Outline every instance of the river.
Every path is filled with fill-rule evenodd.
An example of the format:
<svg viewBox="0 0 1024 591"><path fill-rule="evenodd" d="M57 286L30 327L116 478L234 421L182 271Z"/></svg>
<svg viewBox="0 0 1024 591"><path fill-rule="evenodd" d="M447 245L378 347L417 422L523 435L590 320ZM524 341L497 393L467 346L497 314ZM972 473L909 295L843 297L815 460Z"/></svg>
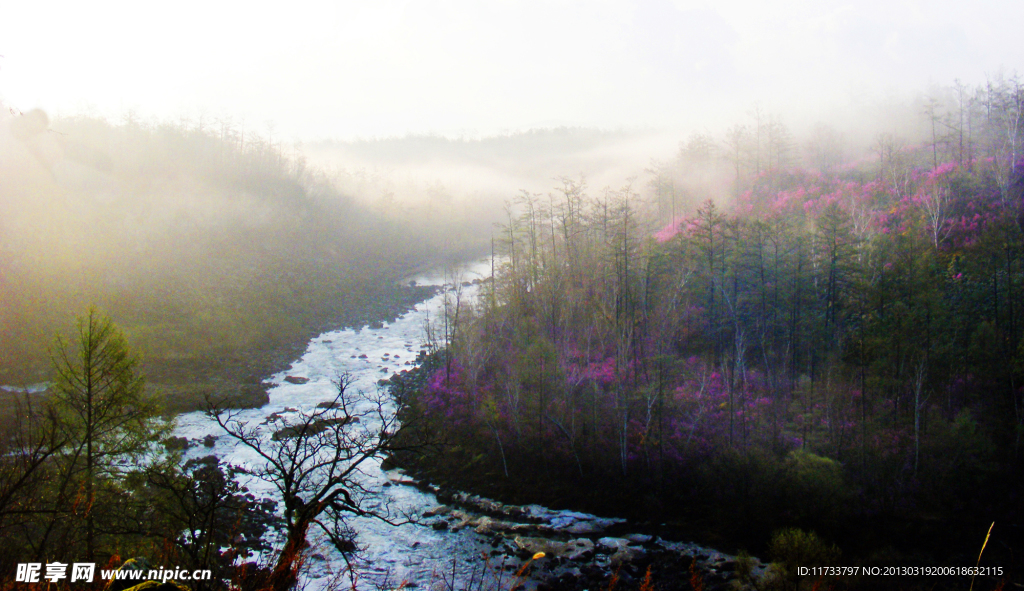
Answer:
<svg viewBox="0 0 1024 591"><path fill-rule="evenodd" d="M270 403L260 408L238 411L237 418L253 425L266 421L269 415L311 411L320 402L332 400L337 391L333 382L340 373L348 372L354 380L350 387L362 393L377 393L378 381L412 365L425 342L425 322L439 319L444 309L444 290L399 318L378 328L346 329L326 332L311 340L303 356L294 362L290 368L267 379ZM469 528L456 533L414 524L394 526L370 517L351 517L349 523L356 533L360 551L355 561L358 589L376 589L399 586L402 582L422 588L436 587L453 576L460 580L478 579L488 569L481 567L481 552L489 549L484 538ZM435 497L414 487L393 484L400 473L382 471L379 458L364 465L359 479L374 494L364 502L364 509L380 511L389 506L392 514L404 512L417 515L439 504ZM212 449L194 444L186 453L188 458L214 454L229 463L250 466L260 461L254 452L226 436L216 422L199 411L180 415L173 435L199 441L208 435L218 437ZM330 544L311 533L312 551L305 577L306 589L326 589L341 583L346 589L351 585L347 575L341 578L346 562ZM461 278L464 283L490 275L489 263L480 263L464 268ZM273 488L263 481L246 483L252 492L275 498ZM443 285L444 275L436 273L414 278L418 285ZM474 299L478 285L466 285L462 295L464 305ZM297 384L286 381L286 377L309 379L307 383ZM268 439L273 430L266 428Z"/></svg>

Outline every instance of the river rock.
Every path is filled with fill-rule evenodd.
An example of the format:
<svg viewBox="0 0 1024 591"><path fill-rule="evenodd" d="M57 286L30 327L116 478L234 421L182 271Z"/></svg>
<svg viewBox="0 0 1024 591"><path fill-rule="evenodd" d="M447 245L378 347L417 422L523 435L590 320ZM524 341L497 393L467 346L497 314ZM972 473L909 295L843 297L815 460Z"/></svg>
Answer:
<svg viewBox="0 0 1024 591"><path fill-rule="evenodd" d="M278 441L282 439L296 437L302 434L307 436L317 434L333 427L342 426L359 421L359 417L347 417L336 417L324 419L317 419L307 426L299 425L287 426L275 432L272 436L273 441Z"/></svg>
<svg viewBox="0 0 1024 591"><path fill-rule="evenodd" d="M546 528L538 524L526 523L513 523L508 530L516 534L524 534L549 533L551 528Z"/></svg>
<svg viewBox="0 0 1024 591"><path fill-rule="evenodd" d="M520 550L520 554L530 556L534 555L539 552L543 552L548 557L560 556L564 553L567 547L566 543L539 537L523 537L517 536L514 540L515 546Z"/></svg>
<svg viewBox="0 0 1024 591"><path fill-rule="evenodd" d="M511 531L515 524L507 521L492 519L488 525L489 533L494 534L502 533Z"/></svg>
<svg viewBox="0 0 1024 591"><path fill-rule="evenodd" d="M289 375L284 378L284 381L289 383L298 385L305 384L309 382L309 378L304 377L292 376Z"/></svg>
<svg viewBox="0 0 1024 591"><path fill-rule="evenodd" d="M423 517L432 517L436 516L445 515L452 511L451 507L444 505L440 505L431 509L430 509L423 513Z"/></svg>
<svg viewBox="0 0 1024 591"><path fill-rule="evenodd" d="M492 533L492 527L494 520L487 516L483 516L478 519L471 522L474 527L474 531L479 534L488 534Z"/></svg>
<svg viewBox="0 0 1024 591"><path fill-rule="evenodd" d="M641 548L628 546L619 549L612 554L610 558L610 562L612 566L619 566L633 561L640 556L644 554L644 550Z"/></svg>
<svg viewBox="0 0 1024 591"><path fill-rule="evenodd" d="M652 535L634 533L624 536L624 538L632 543L641 544L645 544L649 543L652 539Z"/></svg>
<svg viewBox="0 0 1024 591"><path fill-rule="evenodd" d="M173 436L164 440L162 443L167 450L186 450L191 447L191 443L187 438L178 436Z"/></svg>
<svg viewBox="0 0 1024 591"><path fill-rule="evenodd" d="M603 548L615 551L625 548L629 545L630 541L624 538L607 537L603 537L597 540L597 545Z"/></svg>
<svg viewBox="0 0 1024 591"><path fill-rule="evenodd" d="M481 499L477 504L478 509L482 512L494 515L505 516L506 512L502 503L489 500L490 499Z"/></svg>
<svg viewBox="0 0 1024 591"><path fill-rule="evenodd" d="M389 474L388 477L390 483L394 485L398 485L411 486L415 487L418 483L414 480L401 474Z"/></svg>
<svg viewBox="0 0 1024 591"><path fill-rule="evenodd" d="M567 542L564 555L568 560L575 561L583 561L587 560L593 556L595 544L590 540L585 538L577 538Z"/></svg>
<svg viewBox="0 0 1024 591"><path fill-rule="evenodd" d="M578 521L563 529L563 531L576 535L581 535L598 533L603 529L596 524L590 521Z"/></svg>
<svg viewBox="0 0 1024 591"><path fill-rule="evenodd" d="M570 567L564 567L561 571L557 573L557 577L564 587L568 588L572 588L573 583L584 576L580 568L576 566L572 566Z"/></svg>
<svg viewBox="0 0 1024 591"><path fill-rule="evenodd" d="M267 423L283 420L282 414L278 412L274 412L266 416L263 422L259 423L262 425L269 424Z"/></svg>
<svg viewBox="0 0 1024 591"><path fill-rule="evenodd" d="M457 510L453 510L449 515L450 531L457 532L466 527L469 526L474 517L462 511Z"/></svg>

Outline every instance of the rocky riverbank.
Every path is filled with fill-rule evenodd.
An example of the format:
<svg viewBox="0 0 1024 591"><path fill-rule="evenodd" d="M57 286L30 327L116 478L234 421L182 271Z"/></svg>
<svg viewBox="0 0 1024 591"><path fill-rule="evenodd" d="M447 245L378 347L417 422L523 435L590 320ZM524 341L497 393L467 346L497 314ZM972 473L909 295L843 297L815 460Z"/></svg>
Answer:
<svg viewBox="0 0 1024 591"><path fill-rule="evenodd" d="M769 567L756 558L731 555L693 543L672 541L636 531L626 519L604 518L572 511L556 511L536 505L511 505L467 493L449 491L411 478L398 468L388 472L391 486L412 486L434 494L440 504L420 515L421 524L436 531L456 533L471 529L489 544L486 561L489 568L507 573L510 582L520 573L526 589L578 591L601 589L692 589L696 582L708 591L753 589L753 583L765 576Z"/></svg>
<svg viewBox="0 0 1024 591"><path fill-rule="evenodd" d="M529 563L530 579L535 588L574 591L608 589L614 579L617 589L639 588L650 571L649 589L692 589L697 582L706 590L752 588L752 582L766 575L767 566L756 558L729 554L696 543L667 540L624 518L600 518L587 513L551 510L535 504L507 504L477 495L456 491L461 486L472 486L475 481L462 479L424 464L427 456L420 454L400 453L384 462L394 484L417 487L436 496L441 505L423 513L422 520L436 530L455 533L469 529L484 537L492 549L488 553L488 565L514 573ZM421 355L417 357L415 367L380 381L400 404L407 402L411 393L424 387L429 375L443 363L442 355ZM441 483L429 483L435 474L441 475ZM544 557L530 562L539 551Z"/></svg>

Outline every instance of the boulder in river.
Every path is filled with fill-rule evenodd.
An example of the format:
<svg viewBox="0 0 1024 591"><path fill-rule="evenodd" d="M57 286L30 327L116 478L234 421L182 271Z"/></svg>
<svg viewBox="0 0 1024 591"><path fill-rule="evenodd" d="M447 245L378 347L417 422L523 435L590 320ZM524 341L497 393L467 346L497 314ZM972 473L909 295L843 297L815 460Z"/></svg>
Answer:
<svg viewBox="0 0 1024 591"><path fill-rule="evenodd" d="M622 549L629 546L629 540L623 538L607 537L603 537L597 540L597 544L603 548L614 551Z"/></svg>
<svg viewBox="0 0 1024 591"><path fill-rule="evenodd" d="M162 443L167 450L185 450L191 447L191 443L187 438L178 436L173 436L164 440Z"/></svg>
<svg viewBox="0 0 1024 591"><path fill-rule="evenodd" d="M335 426L349 424L360 420L356 417L336 417L334 418L318 419L307 425L302 424L287 426L275 432L272 437L273 440L278 441L285 438L297 437L301 435L314 435Z"/></svg>
<svg viewBox="0 0 1024 591"><path fill-rule="evenodd" d="M521 556L533 556L542 551L548 557L560 556L566 551L567 543L540 537L523 537L517 536L514 540L515 545Z"/></svg>
<svg viewBox="0 0 1024 591"><path fill-rule="evenodd" d="M578 535L592 534L600 532L603 528L591 521L578 521L573 523L563 530L571 534Z"/></svg>
<svg viewBox="0 0 1024 591"><path fill-rule="evenodd" d="M573 561L584 561L588 560L593 556L595 545L591 540L584 538L578 538L569 541L566 546L565 553L566 558Z"/></svg>
<svg viewBox="0 0 1024 591"><path fill-rule="evenodd" d="M451 507L444 505L440 505L431 509L430 509L423 513L423 517L431 517L448 514L452 511Z"/></svg>
<svg viewBox="0 0 1024 591"><path fill-rule="evenodd" d="M505 532L510 532L517 524L485 516L479 519L475 531L482 534L495 535Z"/></svg>
<svg viewBox="0 0 1024 591"><path fill-rule="evenodd" d="M628 546L619 549L610 556L611 565L616 566L634 561L638 557L644 554L644 550L638 547Z"/></svg>
<svg viewBox="0 0 1024 591"><path fill-rule="evenodd" d="M284 381L289 383L298 385L305 384L309 382L309 378L296 376L289 376L284 377Z"/></svg>
<svg viewBox="0 0 1024 591"><path fill-rule="evenodd" d="M493 519L487 516L482 516L470 522L473 527L475 532L481 534L488 534L492 533Z"/></svg>

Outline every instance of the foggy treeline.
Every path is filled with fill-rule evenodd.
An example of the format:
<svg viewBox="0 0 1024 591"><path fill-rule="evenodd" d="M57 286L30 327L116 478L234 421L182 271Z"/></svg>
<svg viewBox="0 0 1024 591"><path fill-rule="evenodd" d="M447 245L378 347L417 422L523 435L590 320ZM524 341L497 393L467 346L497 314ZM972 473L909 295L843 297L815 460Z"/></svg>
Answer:
<svg viewBox="0 0 1024 591"><path fill-rule="evenodd" d="M423 214L446 210L451 223L466 226L486 235L492 231L494 222L501 219L504 204L518 189L546 192L564 175L583 175L594 185L614 184L644 168L652 154L670 150L675 141L670 135L646 130L603 131L595 129L562 127L511 132L498 136L450 138L438 135L427 135L343 141L320 141L302 145L310 161L326 169L340 187L377 208L390 210L411 220Z"/></svg>
<svg viewBox="0 0 1024 591"><path fill-rule="evenodd" d="M958 81L949 86L936 86L909 99L880 101L835 112L834 120L808 119L792 114L780 114L756 102L737 123L717 132L706 130L691 133L680 144L674 157L654 162L647 169L648 197L657 204L659 218L670 219L675 199L677 216L690 215L708 197L725 205L753 189L775 188L779 182L765 176L777 177L779 172L794 169L814 171L827 178L867 179L870 175L898 184L897 175L926 167L934 168L943 162L968 162L996 158L995 166L1001 167L1000 182L1008 182L1006 168L1019 148L1019 123L1015 109L1017 79L997 75L981 85L971 86Z"/></svg>
<svg viewBox="0 0 1024 591"><path fill-rule="evenodd" d="M762 552L777 528L797 526L822 533L864 564L906 561L927 564L978 553L969 534L1003 522L1000 560L1008 564L1019 543L1021 472L1024 461L1024 345L1021 312L1024 308L1024 85L1012 77L972 88L956 84L918 102L899 129L879 129L859 143L822 124L802 138L759 109L723 134L696 133L683 142L677 155L612 189L591 188L582 180L566 176L548 195L524 191L510 204L495 236L496 276L475 305L452 291L436 358L417 388L401 390L407 419L420 427L404 433L412 441L445 440L444 453L404 458L428 477L518 502L553 503L665 523L712 540Z"/></svg>

